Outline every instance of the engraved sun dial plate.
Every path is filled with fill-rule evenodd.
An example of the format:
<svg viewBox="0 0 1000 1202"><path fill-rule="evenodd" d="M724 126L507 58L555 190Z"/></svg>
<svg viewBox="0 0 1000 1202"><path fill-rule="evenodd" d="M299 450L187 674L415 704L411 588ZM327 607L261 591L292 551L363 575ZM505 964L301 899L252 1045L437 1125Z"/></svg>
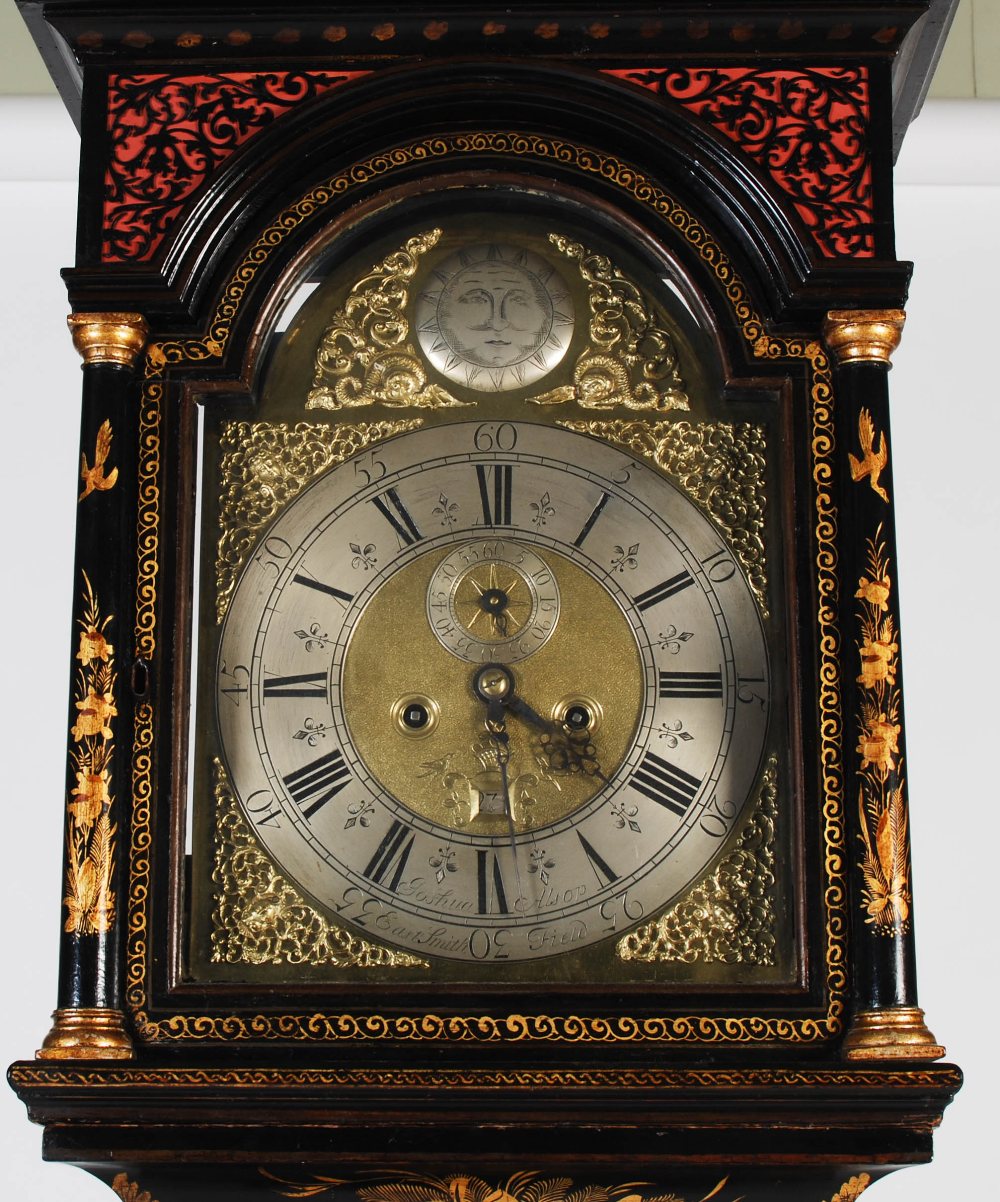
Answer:
<svg viewBox="0 0 1000 1202"><path fill-rule="evenodd" d="M429 363L447 379L476 391L498 393L531 386L548 374L564 359L575 325L573 304L567 284L555 267L540 255L509 243L485 243L466 246L434 267L424 289L418 294L415 313L418 342Z"/></svg>

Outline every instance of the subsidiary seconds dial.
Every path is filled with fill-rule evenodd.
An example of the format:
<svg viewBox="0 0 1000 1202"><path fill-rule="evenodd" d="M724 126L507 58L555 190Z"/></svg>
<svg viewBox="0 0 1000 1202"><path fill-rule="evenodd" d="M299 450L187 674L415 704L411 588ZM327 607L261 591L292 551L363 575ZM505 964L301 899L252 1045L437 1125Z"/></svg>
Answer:
<svg viewBox="0 0 1000 1202"><path fill-rule="evenodd" d="M769 667L758 608L741 571L714 525L655 470L597 439L537 425L461 423L400 436L380 446L361 473L349 461L315 481L272 525L245 567L225 622L217 673L219 731L234 789L257 837L285 872L341 922L358 921L376 937L417 952L462 960L529 960L592 944L655 914L699 878L737 829L758 775L769 713Z"/></svg>

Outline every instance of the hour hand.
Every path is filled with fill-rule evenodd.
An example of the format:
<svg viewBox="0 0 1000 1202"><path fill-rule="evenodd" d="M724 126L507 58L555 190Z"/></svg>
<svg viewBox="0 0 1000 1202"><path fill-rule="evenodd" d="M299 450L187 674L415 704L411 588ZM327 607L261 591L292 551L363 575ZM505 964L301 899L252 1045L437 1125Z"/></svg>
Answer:
<svg viewBox="0 0 1000 1202"><path fill-rule="evenodd" d="M506 701L507 708L518 717L543 731L549 737L542 741L542 748L551 768L557 770L581 771L607 782L608 778L601 770L586 728L577 728L568 720L558 724L541 716L522 698L513 693Z"/></svg>

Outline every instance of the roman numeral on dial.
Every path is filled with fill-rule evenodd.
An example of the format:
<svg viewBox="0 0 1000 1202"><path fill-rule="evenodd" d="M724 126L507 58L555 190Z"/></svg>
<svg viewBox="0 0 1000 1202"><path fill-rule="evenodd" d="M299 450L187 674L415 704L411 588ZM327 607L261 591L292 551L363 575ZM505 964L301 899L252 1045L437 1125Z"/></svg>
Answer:
<svg viewBox="0 0 1000 1202"><path fill-rule="evenodd" d="M297 675L266 677L263 682L263 695L265 699L277 697L318 698L326 695L327 674L322 672Z"/></svg>
<svg viewBox="0 0 1000 1202"><path fill-rule="evenodd" d="M607 503L610 499L610 495L605 491L588 518L574 542L575 547L581 547L587 537L603 511Z"/></svg>
<svg viewBox="0 0 1000 1202"><path fill-rule="evenodd" d="M682 591L694 583L693 577L685 570L638 595L632 599L639 609L643 611Z"/></svg>
<svg viewBox="0 0 1000 1202"><path fill-rule="evenodd" d="M296 574L293 578L294 582L322 593L333 597L346 603L350 603L353 599L353 595L326 583L301 574Z"/></svg>
<svg viewBox="0 0 1000 1202"><path fill-rule="evenodd" d="M477 852L478 910L480 914L497 913L510 913L498 858L495 852L481 848Z"/></svg>
<svg viewBox="0 0 1000 1202"><path fill-rule="evenodd" d="M389 523L402 541L404 545L411 545L421 540L423 536L415 524L411 516L400 499L395 489L390 487L384 494L372 498L372 502Z"/></svg>
<svg viewBox="0 0 1000 1202"><path fill-rule="evenodd" d="M631 787L645 796L683 818L686 814L702 783L700 779L670 763L652 752L648 752L630 781Z"/></svg>
<svg viewBox="0 0 1000 1202"><path fill-rule="evenodd" d="M583 835L578 831L578 838L591 865L602 886L611 884L618 879L619 874L614 871Z"/></svg>
<svg viewBox="0 0 1000 1202"><path fill-rule="evenodd" d="M512 525L512 479L513 467L509 465L487 467L477 463L476 468L483 511L484 524L489 526Z"/></svg>
<svg viewBox="0 0 1000 1202"><path fill-rule="evenodd" d="M415 837L414 833L399 820L394 819L370 861L363 871L363 875L376 884L385 884L390 889L394 891L399 887Z"/></svg>
<svg viewBox="0 0 1000 1202"><path fill-rule="evenodd" d="M351 775L341 751L335 750L283 777L283 782L291 797L301 809L303 817L308 820L328 802L346 787Z"/></svg>
<svg viewBox="0 0 1000 1202"><path fill-rule="evenodd" d="M722 686L721 669L711 672L659 671L659 697L666 699L722 698Z"/></svg>

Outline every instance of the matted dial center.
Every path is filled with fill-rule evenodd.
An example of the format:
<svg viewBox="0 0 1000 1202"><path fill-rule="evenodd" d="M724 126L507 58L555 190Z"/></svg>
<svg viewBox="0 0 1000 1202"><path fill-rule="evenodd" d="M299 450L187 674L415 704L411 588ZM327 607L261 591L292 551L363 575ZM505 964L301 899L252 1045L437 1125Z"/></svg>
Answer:
<svg viewBox="0 0 1000 1202"><path fill-rule="evenodd" d="M635 634L625 613L604 585L561 554L545 549L545 561L527 544L493 538L423 554L391 575L367 601L350 636L342 668L342 704L351 743L375 781L413 812L438 826L477 835L505 836L508 830L497 744L485 724L491 703L502 704L507 736L509 800L517 831L537 829L563 819L590 800L617 771L633 746L647 685ZM575 741L562 731L568 705L582 698L603 715L599 728ZM511 624L507 639L480 640L475 632L487 626L486 605L501 605ZM417 729L407 720L418 703L432 718ZM543 725L510 708L511 698L525 702ZM465 597L476 599L470 608L460 604ZM519 650L520 642L532 639L528 650ZM489 584L491 571L502 583ZM523 611L512 604L523 597Z"/></svg>

